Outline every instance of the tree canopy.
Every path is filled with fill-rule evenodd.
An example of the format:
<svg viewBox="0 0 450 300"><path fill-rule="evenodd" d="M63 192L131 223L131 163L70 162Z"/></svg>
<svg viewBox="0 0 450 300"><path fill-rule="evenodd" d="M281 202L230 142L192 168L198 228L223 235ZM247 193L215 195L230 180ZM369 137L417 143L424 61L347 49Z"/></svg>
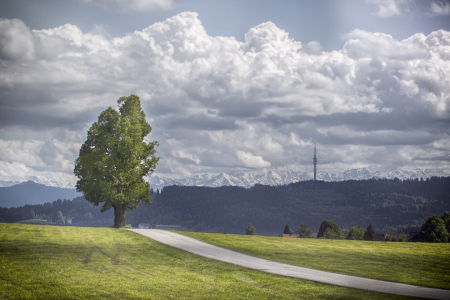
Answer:
<svg viewBox="0 0 450 300"><path fill-rule="evenodd" d="M155 141L149 142L144 139L151 132L152 128L147 122L138 96L132 95L128 97L121 97L118 101L119 113L110 106L99 115L97 122L93 123L87 134L87 139L80 149L79 156L76 160L74 172L78 179L76 186L78 192L83 192L85 199L97 206L103 202L102 213L112 208L114 209L114 227L119 227L125 225L125 212L138 208L138 203L150 204L150 184L144 180L144 176L151 175L154 171L159 159L155 155L155 147L159 144Z"/></svg>
<svg viewBox="0 0 450 300"><path fill-rule="evenodd" d="M353 226L349 231L346 237L347 240L363 240L365 234L365 230L362 228L358 226Z"/></svg>
<svg viewBox="0 0 450 300"><path fill-rule="evenodd" d="M435 215L431 215L427 220L421 227L421 231L423 232L423 236L422 237L424 241L429 242L441 242L445 243L448 242L449 236L449 234L446 229L444 220L442 220L442 218Z"/></svg>
<svg viewBox="0 0 450 300"><path fill-rule="evenodd" d="M321 237L326 238L338 239L341 237L342 233L341 229L339 227L334 221L330 220L324 220L321 224L319 229L318 236L316 237L321 238Z"/></svg>

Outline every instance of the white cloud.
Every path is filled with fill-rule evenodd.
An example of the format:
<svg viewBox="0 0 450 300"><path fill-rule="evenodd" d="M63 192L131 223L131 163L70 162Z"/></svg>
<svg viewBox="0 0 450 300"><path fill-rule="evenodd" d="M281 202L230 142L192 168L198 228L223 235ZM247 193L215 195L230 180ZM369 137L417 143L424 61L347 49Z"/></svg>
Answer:
<svg viewBox="0 0 450 300"><path fill-rule="evenodd" d="M143 12L157 10L168 10L173 8L174 2L173 0L82 0L83 2L93 4L101 7L104 9L118 9L122 11L141 11Z"/></svg>
<svg viewBox="0 0 450 300"><path fill-rule="evenodd" d="M432 2L430 8L432 16L433 15L450 15L450 4L447 2L442 2L436 3L438 2Z"/></svg>
<svg viewBox="0 0 450 300"><path fill-rule="evenodd" d="M386 34L355 30L344 36L347 40L342 50L326 52L317 41L305 45L291 38L287 32L268 22L250 29L241 43L232 37L209 36L195 13L186 12L122 37L111 38L95 31L84 33L76 26L68 24L52 29L30 31L20 20L0 20L0 38L1 59L7 67L0 69L0 121L3 145L6 150L0 160L9 164L21 164L35 171L71 174L73 161L89 127L101 111L110 105L115 107L118 97L133 93L141 96L144 109L154 130L150 138L160 141L158 155L162 157L156 172L175 175L202 172L217 172L249 168L280 167L294 163L307 166L311 165L311 150L315 140L321 145L321 163L330 168L371 164L392 153L389 164L412 163L435 143L445 139L450 112L450 32L441 30L425 35L419 33L401 42ZM3 136L11 127L37 132L36 138ZM444 155L436 149L426 155L436 158L436 165L449 163L438 159ZM36 143L36 148L28 147L27 143Z"/></svg>
<svg viewBox="0 0 450 300"><path fill-rule="evenodd" d="M17 60L26 61L35 58L35 48L36 38L26 25L20 20L16 19L0 19L0 59L5 60Z"/></svg>
<svg viewBox="0 0 450 300"><path fill-rule="evenodd" d="M405 13L408 9L408 4L412 1L408 0L366 0L366 3L372 4L377 6L378 10L377 11L374 15L381 18L387 18L397 16L399 16Z"/></svg>
<svg viewBox="0 0 450 300"><path fill-rule="evenodd" d="M270 162L265 161L261 156L256 156L246 152L240 151L237 152L237 153L239 160L243 163L245 167L252 168L262 168L269 167L271 166Z"/></svg>

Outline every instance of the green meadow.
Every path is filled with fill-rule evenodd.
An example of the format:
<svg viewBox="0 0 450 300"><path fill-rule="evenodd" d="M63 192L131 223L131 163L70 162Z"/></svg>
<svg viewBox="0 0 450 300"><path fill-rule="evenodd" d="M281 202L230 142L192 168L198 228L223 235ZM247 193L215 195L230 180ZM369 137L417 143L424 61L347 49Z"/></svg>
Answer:
<svg viewBox="0 0 450 300"><path fill-rule="evenodd" d="M0 299L7 299L403 299L403 297L325 285L307 281L268 274L200 257L156 242L150 239L126 230L107 228L66 227L0 223ZM219 233L218 237L227 237ZM250 238L250 243L257 240Z"/></svg>
<svg viewBox="0 0 450 300"><path fill-rule="evenodd" d="M383 280L437 288L450 289L450 243L413 243L358 241L354 240L308 239L272 237L251 235L218 234L176 231L177 232L203 241L212 244L254 256L305 267L345 274Z"/></svg>

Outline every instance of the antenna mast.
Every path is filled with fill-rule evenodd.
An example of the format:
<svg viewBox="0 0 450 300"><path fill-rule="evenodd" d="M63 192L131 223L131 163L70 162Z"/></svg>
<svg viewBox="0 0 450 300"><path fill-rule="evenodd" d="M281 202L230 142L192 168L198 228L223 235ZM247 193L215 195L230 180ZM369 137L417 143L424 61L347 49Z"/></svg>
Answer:
<svg viewBox="0 0 450 300"><path fill-rule="evenodd" d="M316 167L317 163L316 152L316 142L314 145L314 156L313 160L314 168L314 181L316 181Z"/></svg>

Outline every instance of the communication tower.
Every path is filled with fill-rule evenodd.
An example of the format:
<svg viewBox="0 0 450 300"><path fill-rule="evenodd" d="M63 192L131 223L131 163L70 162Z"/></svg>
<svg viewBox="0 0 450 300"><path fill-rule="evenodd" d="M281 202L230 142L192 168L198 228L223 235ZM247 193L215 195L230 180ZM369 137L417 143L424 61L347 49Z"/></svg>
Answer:
<svg viewBox="0 0 450 300"><path fill-rule="evenodd" d="M316 150L316 142L314 145L314 156L313 160L314 168L314 181L316 181L316 167L317 163Z"/></svg>

